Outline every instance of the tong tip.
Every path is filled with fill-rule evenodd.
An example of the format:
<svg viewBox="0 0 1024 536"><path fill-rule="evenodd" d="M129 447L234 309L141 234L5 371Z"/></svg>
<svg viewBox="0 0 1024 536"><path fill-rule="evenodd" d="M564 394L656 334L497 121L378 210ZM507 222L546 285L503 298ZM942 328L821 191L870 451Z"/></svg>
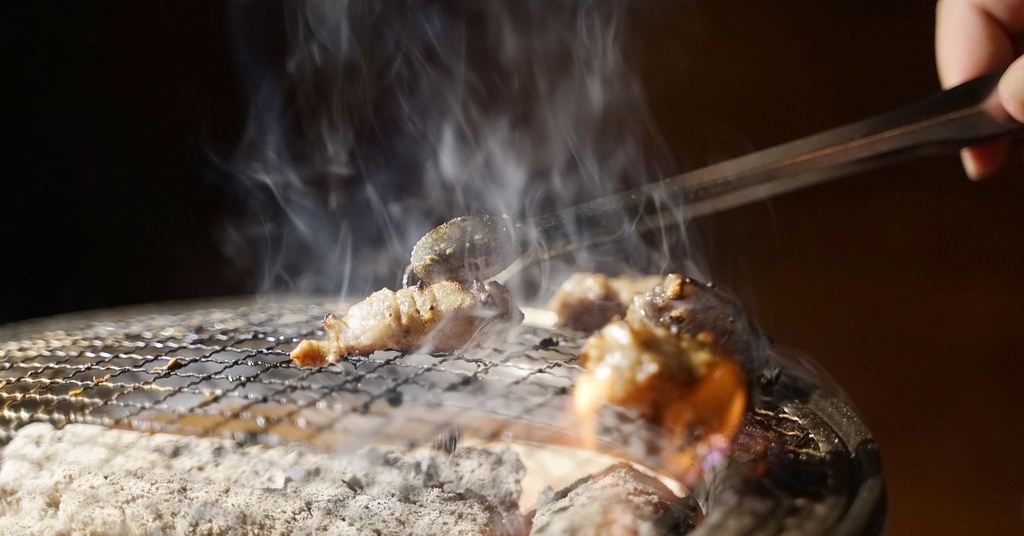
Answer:
<svg viewBox="0 0 1024 536"><path fill-rule="evenodd" d="M424 282L433 283L444 280L451 280L464 282L487 279L496 275L513 263L519 255L514 233L517 226L512 218L505 216L478 215L457 217L429 231L414 246L411 257L411 268Z"/></svg>

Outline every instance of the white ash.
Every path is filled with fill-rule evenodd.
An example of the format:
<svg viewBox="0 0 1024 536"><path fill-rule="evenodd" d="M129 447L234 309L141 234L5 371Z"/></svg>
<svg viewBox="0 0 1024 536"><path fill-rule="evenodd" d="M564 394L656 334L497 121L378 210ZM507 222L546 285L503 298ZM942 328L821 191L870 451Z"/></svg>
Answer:
<svg viewBox="0 0 1024 536"><path fill-rule="evenodd" d="M22 428L0 453L0 524L3 534L85 535L97 534L267 534L522 534L530 530L530 519L521 513L521 508L532 508L537 491L523 493L523 483L538 490L544 483L561 487L565 481L551 470L559 465L574 465L576 474L608 466L603 457L583 463L587 456L569 456L557 449L527 449L530 472L520 458L522 444L461 445L450 454L430 448L367 447L357 452L326 453L296 445L240 445L231 440L142 433L74 423L59 430L39 422ZM693 508L655 477L622 463L580 479L556 493L549 486L540 495L531 534L584 533L630 527L630 534L680 533L690 526Z"/></svg>
<svg viewBox="0 0 1024 536"><path fill-rule="evenodd" d="M401 454L384 448L369 448L354 454L329 454L292 446L242 446L228 440L139 433L78 424L56 430L46 424L32 424L20 430L4 450L0 475L0 521L6 534L332 534L501 534L523 527L517 506L522 465L508 450L458 449L451 457L425 449Z"/></svg>
<svg viewBox="0 0 1024 536"><path fill-rule="evenodd" d="M558 492L549 491L541 496L533 521L531 535L560 535L567 534L590 535L617 535L656 536L667 534L683 534L692 529L696 511L691 501L679 498L657 478L640 471L627 463L619 463L601 472L584 478Z"/></svg>

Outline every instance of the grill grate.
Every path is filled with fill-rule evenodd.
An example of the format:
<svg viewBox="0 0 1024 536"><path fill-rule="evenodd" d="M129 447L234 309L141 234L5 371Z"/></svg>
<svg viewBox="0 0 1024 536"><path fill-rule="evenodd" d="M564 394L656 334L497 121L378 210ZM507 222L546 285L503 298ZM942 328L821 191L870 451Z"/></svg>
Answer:
<svg viewBox="0 0 1024 536"><path fill-rule="evenodd" d="M18 428L32 422L100 424L107 427L228 438L243 444L297 442L334 451L355 451L368 445L386 443L409 448L431 444L450 449L459 433L485 440L511 440L554 445L596 444L607 452L657 470L658 431L625 413L615 426L601 426L596 439L580 441L586 432L571 414L571 387L583 371L576 358L583 341L578 333L531 326L516 327L504 340L471 345L455 356L386 351L349 359L324 368L299 368L290 361L289 352L303 338L324 336L313 328L325 313L344 311L343 305L285 302L198 308L179 314L125 312L62 317L0 328L0 368L0 445L10 440ZM780 526L870 533L884 523L885 497L875 443L844 399L790 365L780 365L779 373L762 377L763 396L735 440L730 461L710 475L692 492L707 510L702 529L725 534L752 534ZM767 347L769 365L782 363Z"/></svg>
<svg viewBox="0 0 1024 536"><path fill-rule="evenodd" d="M569 333L529 327L517 329L506 344L472 345L458 355L433 355L387 351L350 359L322 369L295 367L287 354L301 338L323 336L310 328L328 311L344 309L341 305L269 304L230 309L207 309L180 315L144 315L121 321L86 322L80 325L33 333L0 346L0 438L7 441L19 426L39 420L58 425L81 422L145 430L232 437L240 442L273 442L291 440L335 448L389 438L405 441L428 440L456 425L473 425L482 436L507 434L505 418L530 424L532 439L541 440L546 428L552 439L572 427L565 414L571 386L581 371L576 358L580 341Z"/></svg>

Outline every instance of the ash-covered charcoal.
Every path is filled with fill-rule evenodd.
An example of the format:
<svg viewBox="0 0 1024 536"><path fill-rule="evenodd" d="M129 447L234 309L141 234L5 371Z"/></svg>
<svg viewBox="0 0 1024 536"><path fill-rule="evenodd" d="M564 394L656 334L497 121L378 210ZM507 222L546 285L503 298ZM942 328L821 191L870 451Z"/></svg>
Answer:
<svg viewBox="0 0 1024 536"><path fill-rule="evenodd" d="M524 519L519 508L519 504L522 492L522 481L526 474L526 468L516 453L510 447L476 448L459 448L444 462L439 475L443 490L450 493L464 494L468 492L486 497L495 507L501 515L505 532L512 534L521 534L524 529Z"/></svg>
<svg viewBox="0 0 1024 536"><path fill-rule="evenodd" d="M628 463L619 463L599 473L585 477L564 489L552 494L547 502L538 505L533 518L531 535L558 535L569 534L592 535L646 535L683 534L692 529L700 515L695 501L678 497L659 480L636 469Z"/></svg>
<svg viewBox="0 0 1024 536"><path fill-rule="evenodd" d="M427 449L409 452L378 448L345 454L314 451L297 446L242 446L228 440L133 432L76 424L58 430L39 422L22 428L5 448L0 473L0 522L6 534L106 534L110 533L259 535L296 534L506 534L506 527L522 527L522 521L506 506L517 492L522 471L496 469L515 468L518 460L505 449L490 453L474 448L463 449L456 463L443 465L444 456Z"/></svg>
<svg viewBox="0 0 1024 536"><path fill-rule="evenodd" d="M462 347L484 328L494 324L517 325L523 320L523 314L513 302L507 289L499 283L441 281L430 285L422 284L397 290L383 289L351 307L345 316L340 319L332 313L326 316L323 323L329 337L326 341L303 340L291 353L291 359L300 366L321 366L336 362L344 355L366 355L379 350L415 351L450 353Z"/></svg>

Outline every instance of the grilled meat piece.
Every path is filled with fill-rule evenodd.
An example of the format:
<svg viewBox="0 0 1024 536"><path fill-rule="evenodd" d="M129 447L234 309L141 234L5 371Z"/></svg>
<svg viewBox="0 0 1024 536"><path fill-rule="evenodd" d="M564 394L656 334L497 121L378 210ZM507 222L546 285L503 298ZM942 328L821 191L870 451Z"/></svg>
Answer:
<svg viewBox="0 0 1024 536"><path fill-rule="evenodd" d="M559 288L549 302L549 308L558 315L557 325L581 331L591 332L599 329L614 318L625 316L626 311L635 296L643 294L663 282L664 278L659 276L632 277L628 276L612 277L603 274L591 273L576 273L569 277Z"/></svg>
<svg viewBox="0 0 1024 536"><path fill-rule="evenodd" d="M322 322L330 338L325 341L303 340L291 354L291 359L300 366L320 366L336 362L344 355L366 355L378 350L416 351L450 353L462 347L484 327L494 323L519 324L524 316L511 299L508 290L497 282L462 283L451 281L442 281L431 285L419 285L398 290L383 289L372 294L364 300L352 306L343 318L329 313Z"/></svg>
<svg viewBox="0 0 1024 536"><path fill-rule="evenodd" d="M623 319L615 319L589 338L582 349L580 359L587 372L576 383L574 403L578 415L595 426L602 410L608 404L630 408L640 417L663 428L670 450L664 453L675 467L683 473L697 467L696 463L712 450L723 444L736 430L745 411L748 397L746 377L741 367L709 331L692 331L693 321L687 306L694 287L677 274L671 274L651 290L635 298Z"/></svg>

